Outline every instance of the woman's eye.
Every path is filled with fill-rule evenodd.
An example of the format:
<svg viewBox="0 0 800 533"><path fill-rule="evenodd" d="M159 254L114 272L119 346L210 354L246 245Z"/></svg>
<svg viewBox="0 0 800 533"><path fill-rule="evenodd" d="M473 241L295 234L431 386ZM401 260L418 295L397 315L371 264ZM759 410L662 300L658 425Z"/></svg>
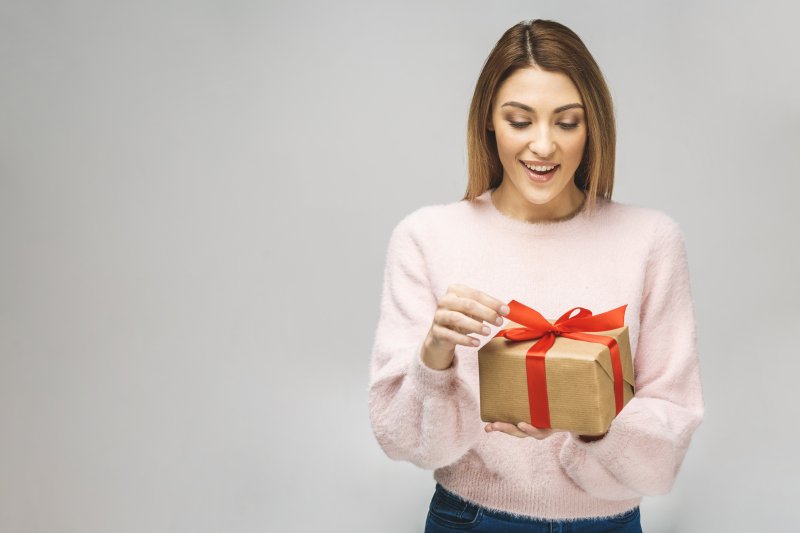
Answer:
<svg viewBox="0 0 800 533"><path fill-rule="evenodd" d="M509 121L509 124L514 128L521 129L527 127L531 122L521 122ZM566 130L578 128L579 124L577 123L557 123L561 128Z"/></svg>

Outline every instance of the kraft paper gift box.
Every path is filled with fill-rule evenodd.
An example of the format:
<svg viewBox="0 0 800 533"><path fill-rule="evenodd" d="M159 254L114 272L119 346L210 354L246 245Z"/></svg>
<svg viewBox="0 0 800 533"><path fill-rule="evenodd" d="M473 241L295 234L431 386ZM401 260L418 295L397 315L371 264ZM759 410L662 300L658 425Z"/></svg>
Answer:
<svg viewBox="0 0 800 533"><path fill-rule="evenodd" d="M634 378L628 329L624 324L625 305L598 315L579 307L569 311L556 320L548 320L536 311L512 299L508 304L512 311L506 316L510 321L478 352L481 419L486 422L500 421L515 424L524 421L536 427L570 431L582 435L603 435L615 417L634 395ZM573 317L569 316L577 309L581 311Z"/></svg>

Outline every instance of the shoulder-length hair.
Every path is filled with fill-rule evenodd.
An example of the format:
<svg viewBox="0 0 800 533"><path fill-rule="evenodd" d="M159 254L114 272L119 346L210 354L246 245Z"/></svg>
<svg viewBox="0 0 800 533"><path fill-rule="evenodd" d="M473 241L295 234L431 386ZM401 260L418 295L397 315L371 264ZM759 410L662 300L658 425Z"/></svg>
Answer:
<svg viewBox="0 0 800 533"><path fill-rule="evenodd" d="M581 39L571 29L554 21L538 19L530 21L523 21L508 29L493 48L485 62L477 82L470 107L467 127L468 183L464 199L472 200L490 188L498 187L502 181L503 171L497 148L495 134L487 128L493 100L501 84L518 69L535 66L547 71L560 72L569 77L576 87L584 103L587 128L587 139L582 160L574 175L575 184L587 193L587 208L592 210L598 196L611 199L614 178L616 132L612 98L600 69Z"/></svg>

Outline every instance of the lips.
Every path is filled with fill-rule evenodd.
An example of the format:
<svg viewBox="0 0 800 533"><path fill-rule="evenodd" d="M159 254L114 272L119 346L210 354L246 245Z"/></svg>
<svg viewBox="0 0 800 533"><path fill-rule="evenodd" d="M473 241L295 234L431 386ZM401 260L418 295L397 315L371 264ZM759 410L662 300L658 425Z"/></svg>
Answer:
<svg viewBox="0 0 800 533"><path fill-rule="evenodd" d="M560 167L557 163L551 170L545 172L532 170L527 167L521 160L520 162L525 171L531 180L539 183L549 181ZM535 165L538 166L551 166L549 165Z"/></svg>
<svg viewBox="0 0 800 533"><path fill-rule="evenodd" d="M527 161L523 160L520 160L522 163L533 170L540 170L544 172L549 168L558 166L558 163L550 161L543 161L531 160Z"/></svg>

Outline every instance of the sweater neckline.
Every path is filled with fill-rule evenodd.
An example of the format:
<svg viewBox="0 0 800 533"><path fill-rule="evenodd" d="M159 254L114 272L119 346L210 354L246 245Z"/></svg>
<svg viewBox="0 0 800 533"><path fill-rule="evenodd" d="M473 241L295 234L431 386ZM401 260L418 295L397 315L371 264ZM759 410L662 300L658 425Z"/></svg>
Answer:
<svg viewBox="0 0 800 533"><path fill-rule="evenodd" d="M590 217L587 207L588 203L588 197L583 203L579 210L569 217L556 220L532 222L514 218L502 212L497 208L492 200L491 194L497 188L490 188L476 198L482 209L486 211L491 218L509 231L519 231L536 235L550 234L574 231L588 224ZM596 208L601 206L602 202L598 202Z"/></svg>

